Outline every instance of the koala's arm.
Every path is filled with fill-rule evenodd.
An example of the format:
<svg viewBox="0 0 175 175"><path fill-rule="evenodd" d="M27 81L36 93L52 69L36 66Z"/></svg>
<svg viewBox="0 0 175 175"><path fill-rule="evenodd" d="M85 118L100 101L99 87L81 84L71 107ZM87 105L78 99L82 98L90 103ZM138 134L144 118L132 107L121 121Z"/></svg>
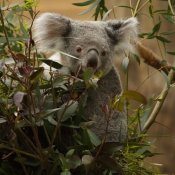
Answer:
<svg viewBox="0 0 175 175"><path fill-rule="evenodd" d="M110 97L114 97L117 95L121 94L122 90L122 89L119 76L115 67L113 67L108 74L101 78L98 83L98 87L96 90L92 88L91 87L88 91L88 97L86 105L84 111L85 116L90 119L96 122L90 126L90 129L101 139L103 139L105 134L106 125L106 121L104 113L102 109L104 105L108 104L109 98ZM108 128L107 139L107 141L121 141L121 142L125 140L127 135L127 118L125 110L125 108L123 112L118 112L118 110L110 121Z"/></svg>

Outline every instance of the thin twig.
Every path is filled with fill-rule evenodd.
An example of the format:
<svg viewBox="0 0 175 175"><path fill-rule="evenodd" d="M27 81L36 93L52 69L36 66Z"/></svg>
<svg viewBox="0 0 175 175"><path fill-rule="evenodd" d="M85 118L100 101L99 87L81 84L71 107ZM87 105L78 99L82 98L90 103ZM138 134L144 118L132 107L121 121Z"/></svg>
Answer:
<svg viewBox="0 0 175 175"><path fill-rule="evenodd" d="M0 148L4 148L12 151L20 153L27 156L32 157L41 161L41 158L35 155L28 153L24 151L19 150L14 148L9 147L3 144L0 144Z"/></svg>
<svg viewBox="0 0 175 175"><path fill-rule="evenodd" d="M167 126L166 126L163 124L159 122L155 121L154 123L156 123L163 126L168 129L174 132L175 132L175 130Z"/></svg>
<svg viewBox="0 0 175 175"><path fill-rule="evenodd" d="M0 18L2 25L3 30L7 43L8 49L11 51L10 43L9 42L7 33L5 29L5 26L3 16L2 10L0 8Z"/></svg>

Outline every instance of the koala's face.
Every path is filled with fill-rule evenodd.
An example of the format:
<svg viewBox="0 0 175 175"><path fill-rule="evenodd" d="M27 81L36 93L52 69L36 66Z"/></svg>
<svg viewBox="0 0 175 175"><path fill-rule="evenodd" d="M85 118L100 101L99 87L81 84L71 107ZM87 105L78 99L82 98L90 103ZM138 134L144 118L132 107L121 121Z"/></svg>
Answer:
<svg viewBox="0 0 175 175"><path fill-rule="evenodd" d="M64 60L66 61L66 65L68 65L73 72L76 72L80 65L81 65L81 72L84 72L87 68L91 67L96 75L102 71L103 75L107 73L112 68L113 64L113 58L114 46L112 45L106 32L104 29L105 23L100 23L104 25L102 26L104 27L99 27L96 22L75 22L73 21L71 25L71 31L64 39L64 43L65 43L62 47L62 51L74 56L79 59L77 59L71 58L67 56L64 56Z"/></svg>
<svg viewBox="0 0 175 175"><path fill-rule="evenodd" d="M36 43L39 44L40 49L46 52L47 51L51 50L64 52L77 58L77 59L70 57L66 55L61 55L64 62L73 72L77 72L77 71L81 64L81 72L85 72L87 68L91 67L96 75L100 72L104 75L109 72L113 65L114 54L126 49L127 50L132 51L133 47L129 42L137 39L137 19L133 18L128 19L123 21L112 20L107 22L97 21L96 22L88 21L81 22L79 21L75 21L57 14L49 13L44 13L34 22Z"/></svg>

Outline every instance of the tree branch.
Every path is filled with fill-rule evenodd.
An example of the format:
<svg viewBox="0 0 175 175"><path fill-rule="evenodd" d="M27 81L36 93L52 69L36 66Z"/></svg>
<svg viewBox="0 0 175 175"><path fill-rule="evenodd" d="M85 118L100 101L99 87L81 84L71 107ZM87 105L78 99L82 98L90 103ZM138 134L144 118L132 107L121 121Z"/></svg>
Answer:
<svg viewBox="0 0 175 175"><path fill-rule="evenodd" d="M169 91L169 87L168 89L166 84L161 93L161 98L159 102L158 100L153 110L145 124L142 131L142 134L146 133L147 131L153 123L154 123L157 116L163 104L164 100L165 100L167 95ZM174 74L175 76L175 71L171 69L168 75L168 76L170 80L171 83L174 77L175 77ZM175 61L173 65L175 66Z"/></svg>
<svg viewBox="0 0 175 175"><path fill-rule="evenodd" d="M138 49L141 57L143 58L145 63L153 67L158 70L162 70L163 71L168 75L169 71L170 73L171 67L173 65L171 65L168 63L161 64L162 59L151 50L143 45L144 44L140 43L138 45ZM172 80L173 81L175 81L175 75Z"/></svg>

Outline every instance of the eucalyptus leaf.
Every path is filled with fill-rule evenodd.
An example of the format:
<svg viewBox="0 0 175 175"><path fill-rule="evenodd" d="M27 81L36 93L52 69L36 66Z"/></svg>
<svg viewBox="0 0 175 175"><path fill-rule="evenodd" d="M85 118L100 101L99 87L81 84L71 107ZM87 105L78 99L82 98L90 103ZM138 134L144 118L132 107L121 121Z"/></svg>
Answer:
<svg viewBox="0 0 175 175"><path fill-rule="evenodd" d="M26 30L22 22L20 21L22 20L19 20L20 26L21 31L22 31L24 39L25 38L29 38L28 32Z"/></svg>
<svg viewBox="0 0 175 175"><path fill-rule="evenodd" d="M133 8L129 6L125 6L121 5L122 6L117 6L119 7L128 8L134 10Z"/></svg>
<svg viewBox="0 0 175 175"><path fill-rule="evenodd" d="M156 139L155 139L151 142L150 143L148 146L145 146L137 151L135 152L137 153L133 153L135 154L131 157L134 158L141 156L144 152L145 152L155 143Z"/></svg>
<svg viewBox="0 0 175 175"><path fill-rule="evenodd" d="M88 13L89 12L94 8L96 7L94 6L96 6L102 1L100 0L95 0L91 6L83 12L78 15L83 15Z"/></svg>
<svg viewBox="0 0 175 175"><path fill-rule="evenodd" d="M154 99L155 95L152 95L152 97L148 102L146 107L141 117L140 124L141 129L143 129L144 126L149 116L150 112L152 108L151 108L154 101ZM142 131L141 132L139 126L138 129L140 134Z"/></svg>
<svg viewBox="0 0 175 175"><path fill-rule="evenodd" d="M70 164L70 168L73 169L75 169L82 164L82 162L80 158L78 156L74 155L66 155L66 159L69 164Z"/></svg>
<svg viewBox="0 0 175 175"><path fill-rule="evenodd" d="M105 22L106 18L112 10L111 8L110 10L108 10L105 14L102 19L103 22L104 20Z"/></svg>
<svg viewBox="0 0 175 175"><path fill-rule="evenodd" d="M125 91L122 96L124 96L126 98L135 100L144 104L148 103L147 102L146 98L141 94L138 92L130 90L126 91Z"/></svg>
<svg viewBox="0 0 175 175"><path fill-rule="evenodd" d="M165 43L171 43L171 41L165 38L160 36L156 36L157 39Z"/></svg>
<svg viewBox="0 0 175 175"><path fill-rule="evenodd" d="M171 55L175 55L175 52L171 52L167 51L167 53Z"/></svg>
<svg viewBox="0 0 175 175"><path fill-rule="evenodd" d="M93 148L93 144L92 143L89 135L86 128L84 128L83 131L83 144L84 144L88 145L89 149L92 149Z"/></svg>
<svg viewBox="0 0 175 175"><path fill-rule="evenodd" d="M116 174L121 174L122 172L122 170L115 160L110 157L105 155L102 155L97 158L97 162L98 162L104 166L108 168L116 171L118 173Z"/></svg>
<svg viewBox="0 0 175 175"><path fill-rule="evenodd" d="M52 115L59 110L61 109L59 108L54 108L56 109L44 110L46 111L41 111L39 115L38 122L42 120L51 115Z"/></svg>
<svg viewBox="0 0 175 175"><path fill-rule="evenodd" d="M78 6L86 6L91 4L96 1L94 0L88 0L88 1L77 3L72 3L73 5Z"/></svg>
<svg viewBox="0 0 175 175"><path fill-rule="evenodd" d="M158 22L153 28L153 32L156 33L159 31L162 21Z"/></svg>
<svg viewBox="0 0 175 175"><path fill-rule="evenodd" d="M100 154L106 154L106 153L110 155L111 155L115 152L120 150L124 147L123 146L121 143L117 142L106 142L102 144L104 145L103 146L100 151ZM98 145L95 149L96 152L98 152L101 146L102 145Z"/></svg>
<svg viewBox="0 0 175 175"><path fill-rule="evenodd" d="M122 65L125 75L127 73L129 62L129 58L127 57L125 57L122 63Z"/></svg>
<svg viewBox="0 0 175 175"><path fill-rule="evenodd" d="M166 32L159 33L162 35L171 35L175 33L175 30Z"/></svg>
<svg viewBox="0 0 175 175"><path fill-rule="evenodd" d="M83 77L84 75L84 80L87 85L89 81L93 74L93 69L91 67L89 68L85 71Z"/></svg>
<svg viewBox="0 0 175 175"><path fill-rule="evenodd" d="M166 20L172 24L175 24L175 22L174 17L169 15L163 14L162 15Z"/></svg>
<svg viewBox="0 0 175 175"><path fill-rule="evenodd" d="M6 123L8 121L4 118L0 118L0 125L2 123Z"/></svg>
<svg viewBox="0 0 175 175"><path fill-rule="evenodd" d="M88 165L91 164L94 159L95 158L89 155L85 155L82 157L82 161L84 165Z"/></svg>
<svg viewBox="0 0 175 175"><path fill-rule="evenodd" d="M52 68L58 69L62 68L62 65L57 62L56 62L52 60L40 58L38 59L43 62L49 66L54 67Z"/></svg>
<svg viewBox="0 0 175 175"><path fill-rule="evenodd" d="M67 103L67 102L62 105L60 110L59 110L57 114L59 120L60 117L62 117L61 121L64 122L65 121L73 115L74 115L74 114L78 107L78 103L76 100L75 102L71 100L70 100L68 104Z"/></svg>
<svg viewBox="0 0 175 175"><path fill-rule="evenodd" d="M96 146L98 146L101 142L101 140L89 129L87 129L87 131L89 135L91 142Z"/></svg>
<svg viewBox="0 0 175 175"><path fill-rule="evenodd" d="M20 2L15 3L11 4L8 4L8 6L1 7L2 12L3 11L16 6L24 2L22 1Z"/></svg>
<svg viewBox="0 0 175 175"><path fill-rule="evenodd" d="M134 54L133 55L133 56L140 66L140 59L138 55Z"/></svg>

